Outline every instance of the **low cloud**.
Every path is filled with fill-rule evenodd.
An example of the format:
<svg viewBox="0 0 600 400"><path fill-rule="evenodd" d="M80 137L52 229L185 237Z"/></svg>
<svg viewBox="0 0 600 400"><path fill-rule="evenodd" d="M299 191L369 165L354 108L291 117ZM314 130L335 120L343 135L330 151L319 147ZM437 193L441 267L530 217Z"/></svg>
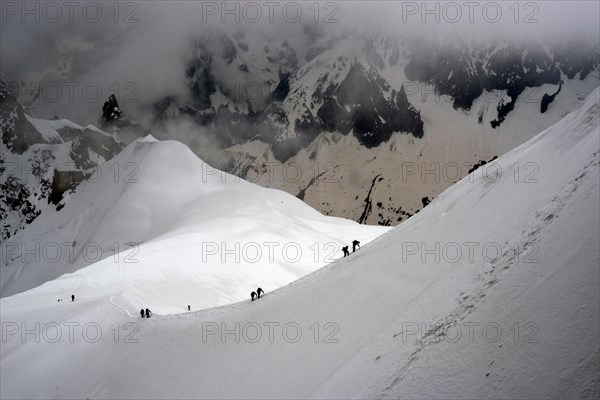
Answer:
<svg viewBox="0 0 600 400"><path fill-rule="evenodd" d="M0 68L4 79L22 83L34 91L36 83L43 88L41 99L30 99L24 93L24 100L32 100L36 108L31 112L40 117L62 116L83 124L95 123L103 103L111 93L117 93L122 107L126 112L139 113L143 107L167 96L174 96L184 101L189 94L185 71L192 39L211 29L224 29L231 33L242 30L279 41L287 39L292 43L307 32L318 36L320 30L347 31L355 29L386 30L401 35L416 35L428 33L446 38L451 32L468 39L480 39L494 35L513 35L517 37L549 37L563 38L570 35L584 35L591 38L598 38L599 3L586 1L488 2L413 2L409 1L389 2L211 2L178 1L128 2L39 2L6 1L2 3L1 51ZM218 78L233 83L246 82L243 74ZM215 75L234 73L223 68L215 68Z"/></svg>

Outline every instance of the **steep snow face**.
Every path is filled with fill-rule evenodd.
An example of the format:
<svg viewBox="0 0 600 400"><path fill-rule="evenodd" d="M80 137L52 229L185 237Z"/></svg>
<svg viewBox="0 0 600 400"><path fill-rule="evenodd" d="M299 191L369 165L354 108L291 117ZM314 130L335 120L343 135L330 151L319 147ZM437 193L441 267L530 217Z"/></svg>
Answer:
<svg viewBox="0 0 600 400"><path fill-rule="evenodd" d="M245 299L259 286L273 289L288 283L340 257L342 246L358 238L363 244L385 232L387 228L362 226L352 221L323 216L300 200L284 192L263 188L212 168L200 160L183 144L174 141L158 142L152 136L134 142L77 188L60 211L48 210L26 229L3 244L2 297L30 289L69 272L69 291L90 290L89 294L121 291L135 304L140 297L158 313L178 312L187 304L194 304L195 309L212 307ZM53 296L62 297L65 287L56 287ZM167 275L171 283L171 290L163 290ZM97 261L87 273L78 270ZM32 250L39 250L38 256L30 254Z"/></svg>
<svg viewBox="0 0 600 400"><path fill-rule="evenodd" d="M389 274L404 273L419 280L427 274L413 269L427 267L440 268L438 276L404 308L397 307L398 315L365 346L310 396L314 398L338 397L433 398L595 398L599 396L598 364L600 353L600 278L599 263L600 217L597 212L600 202L599 176L600 148L600 92L597 88L574 113L493 163L506 175L483 179L474 173L446 191L422 212L373 245L373 249L396 233L401 234L405 245L398 253L406 257L407 265L398 265L398 271L387 270ZM540 172L534 180L509 172L531 162ZM473 258L468 252L468 246L473 246ZM456 249L462 250L462 255L456 256Z"/></svg>
<svg viewBox="0 0 600 400"><path fill-rule="evenodd" d="M75 303L56 303L57 293L67 295L77 288L69 274L38 288L1 300L4 342L0 350L1 397L120 398L454 398L598 398L600 273L599 265L599 167L600 91L596 89L578 109L554 126L495 161L504 173L494 179L470 174L435 199L425 210L355 253L255 302L247 301L215 309L176 315L155 315L149 320L134 319L138 309L147 305L149 299L118 294L109 288L92 292L82 286ZM532 182L512 173L528 162L537 165L539 173ZM156 278L162 285L152 296L170 290L171 275ZM79 272L91 276L96 272L93 266ZM105 275L97 273L94 284L99 285ZM138 147L159 145L142 143Z"/></svg>

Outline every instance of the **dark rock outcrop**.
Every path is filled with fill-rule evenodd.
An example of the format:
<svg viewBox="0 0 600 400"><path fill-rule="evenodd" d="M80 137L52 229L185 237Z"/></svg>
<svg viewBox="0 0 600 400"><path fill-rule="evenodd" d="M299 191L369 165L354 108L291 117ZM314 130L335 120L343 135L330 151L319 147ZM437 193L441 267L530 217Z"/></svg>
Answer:
<svg viewBox="0 0 600 400"><path fill-rule="evenodd" d="M506 92L507 99L498 103L497 107L498 117L490 123L493 128L500 126L510 112L514 109L517 99L527 88L538 87L544 84L558 84L563 72L570 80L578 74L582 80L595 68L599 66L598 46L586 40L570 41L555 45L548 51L539 43L506 43L494 42L486 46L471 47L455 43L441 43L437 40L419 38L408 43L409 61L405 67L405 73L408 79L432 85L437 94L451 96L454 108L468 110L472 107L473 103L485 91L500 90Z"/></svg>
<svg viewBox="0 0 600 400"><path fill-rule="evenodd" d="M58 205L62 199L65 192L73 190L82 182L87 178L83 171L64 171L54 170L54 174L52 184L52 189L48 199L51 204Z"/></svg>
<svg viewBox="0 0 600 400"><path fill-rule="evenodd" d="M111 94L108 100L104 104L102 110L102 118L103 122L107 124L118 121L120 119L121 113L115 94Z"/></svg>
<svg viewBox="0 0 600 400"><path fill-rule="evenodd" d="M361 144L368 148L375 147L389 139L394 132L402 132L409 133L418 138L423 137L423 123L418 112L409 102L403 87L398 91L391 89L388 83L374 71L368 71L360 64L353 64L347 75L338 87L330 86L325 90L323 102L317 113L323 127L327 131L337 130L344 134L348 134L351 130ZM390 93L390 101L383 96L386 92Z"/></svg>
<svg viewBox="0 0 600 400"><path fill-rule="evenodd" d="M45 142L43 137L27 119L22 106L17 100L17 88L11 86L11 84L3 80L0 80L0 129L2 132L2 140L8 149L18 154L25 152L32 144Z"/></svg>
<svg viewBox="0 0 600 400"><path fill-rule="evenodd" d="M560 81L559 86L559 87L555 93L550 95L549 94L545 94L542 98L540 110L541 113L545 113L548 109L549 105L553 102L556 96L560 93L562 86L563 81Z"/></svg>

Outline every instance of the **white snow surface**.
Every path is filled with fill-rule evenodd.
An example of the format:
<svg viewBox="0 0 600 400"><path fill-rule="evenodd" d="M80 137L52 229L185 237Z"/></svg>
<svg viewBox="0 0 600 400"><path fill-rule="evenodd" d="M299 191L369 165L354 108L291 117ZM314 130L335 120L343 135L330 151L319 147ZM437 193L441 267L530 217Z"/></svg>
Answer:
<svg viewBox="0 0 600 400"><path fill-rule="evenodd" d="M282 191L264 188L210 167L198 158L184 145L175 141L160 142L149 135L131 144L115 158L107 162L71 195L65 207L58 212L52 208L43 213L28 227L4 243L0 280L3 298L45 284L40 290L55 300L73 292L88 296L119 292L135 308L141 303L159 314L180 312L190 304L197 310L244 300L259 286L268 289L278 288L307 274L342 256L341 248L357 238L363 245L391 228L363 225L344 219L324 216L298 199ZM165 280L169 282L170 290L165 290ZM59 283L52 281L64 274Z"/></svg>
<svg viewBox="0 0 600 400"><path fill-rule="evenodd" d="M64 119L50 120L34 118L28 115L26 115L27 120L31 123L47 142L52 143L59 143L63 142L58 130L67 127L82 131L87 128L94 130L105 135L107 134L92 125L89 125L85 128L71 121Z"/></svg>
<svg viewBox="0 0 600 400"><path fill-rule="evenodd" d="M485 398L599 398L600 225L599 216L599 92L597 88L575 112L495 161L503 176L497 179L474 172L441 194L424 210L348 257L331 264L253 302L248 300L212 309L136 318L137 310L156 298L168 299L175 280L178 292L199 290L193 279L181 279L187 272L155 274L155 286L141 285L128 289L135 281L124 266L123 287L113 281L115 263L101 262L33 289L1 300L3 332L0 397L5 398ZM181 146L174 143L135 143L124 156L140 162L140 171L150 170L165 187L143 186L144 199L176 210L199 199L179 197L181 185L197 185L186 173L174 176L172 167L190 163L186 154L171 158L168 166L153 167L135 155L149 152L155 161L164 146ZM160 263L172 263L188 272L195 261L174 255L158 257L161 245L186 244L178 235L194 235L192 214L168 217L169 229L148 242L147 260L155 271ZM298 218L319 218L313 211L279 203L292 200L276 191L264 197L252 196L250 201L263 202L264 207L250 207L249 218L262 209L264 223L274 223L295 213ZM127 189L121 195L131 208L109 218L116 225L130 223L130 214L141 223L134 229L140 237L151 238L155 225L165 227L168 222L151 220L140 198L127 198ZM239 197L251 192L241 183L236 194L222 192L217 184L206 197L216 196L226 207L240 206ZM237 226L215 210L205 210L197 225L227 223ZM56 302L57 293L67 295L77 289L76 302ZM533 176L522 173L526 163L538 166ZM156 201L165 190L171 194L169 205ZM84 198L94 188L76 194ZM95 195L114 196L109 190ZM73 327L73 340L69 340L69 326ZM24 328L34 331L23 336Z"/></svg>

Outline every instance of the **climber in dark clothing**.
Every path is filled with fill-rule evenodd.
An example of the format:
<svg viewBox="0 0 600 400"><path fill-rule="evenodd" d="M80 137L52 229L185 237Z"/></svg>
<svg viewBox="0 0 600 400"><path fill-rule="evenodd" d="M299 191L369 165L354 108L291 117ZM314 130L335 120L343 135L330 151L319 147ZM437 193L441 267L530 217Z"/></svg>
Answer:
<svg viewBox="0 0 600 400"><path fill-rule="evenodd" d="M257 298L260 298L262 293L263 295L264 293L264 291L259 287L257 290Z"/></svg>
<svg viewBox="0 0 600 400"><path fill-rule="evenodd" d="M251 301L254 301L256 296L257 296L256 292L252 291L254 292L251 292Z"/></svg>
<svg viewBox="0 0 600 400"><path fill-rule="evenodd" d="M143 308L142 310L141 308L140 312L141 318L144 318L145 313Z"/></svg>
<svg viewBox="0 0 600 400"><path fill-rule="evenodd" d="M358 240L354 240L352 243L353 247L353 252L355 252L357 247L360 248L360 242Z"/></svg>
<svg viewBox="0 0 600 400"><path fill-rule="evenodd" d="M344 246L343 248L342 246L342 250L344 254L344 257L349 256L349 253L348 246Z"/></svg>
<svg viewBox="0 0 600 400"><path fill-rule="evenodd" d="M146 318L150 318L151 312L147 307L145 310L145 312Z"/></svg>
<svg viewBox="0 0 600 400"><path fill-rule="evenodd" d="M189 312L191 309L189 304L187 307Z"/></svg>
<svg viewBox="0 0 600 400"><path fill-rule="evenodd" d="M73 293L71 297L72 299L73 302L75 298L75 297Z"/></svg>

